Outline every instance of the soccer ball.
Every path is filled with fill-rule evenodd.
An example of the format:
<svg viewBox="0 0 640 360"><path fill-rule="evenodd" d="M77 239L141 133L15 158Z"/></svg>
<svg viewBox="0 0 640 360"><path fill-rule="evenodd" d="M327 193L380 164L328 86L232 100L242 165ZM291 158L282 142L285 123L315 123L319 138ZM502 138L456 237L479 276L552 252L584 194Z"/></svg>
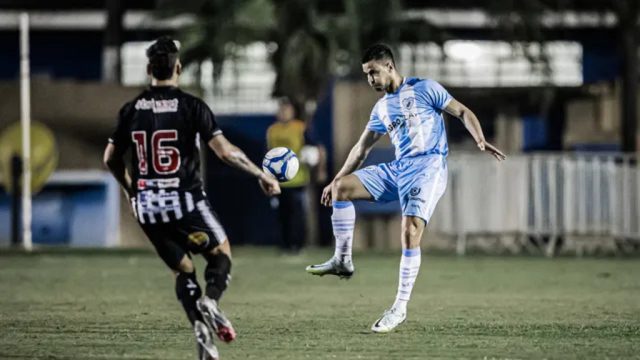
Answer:
<svg viewBox="0 0 640 360"><path fill-rule="evenodd" d="M277 180L282 182L291 180L297 174L299 167L299 161L295 153L291 150L285 147L277 147L268 151L263 160L262 167L264 171L274 176Z"/></svg>

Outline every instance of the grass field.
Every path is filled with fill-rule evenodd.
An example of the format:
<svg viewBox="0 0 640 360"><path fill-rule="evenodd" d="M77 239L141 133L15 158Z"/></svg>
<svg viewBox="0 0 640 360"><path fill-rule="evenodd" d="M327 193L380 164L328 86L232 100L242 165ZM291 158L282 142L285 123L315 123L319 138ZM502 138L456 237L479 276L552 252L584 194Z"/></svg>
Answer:
<svg viewBox="0 0 640 360"><path fill-rule="evenodd" d="M357 275L349 281L312 277L304 272L305 264L324 260L331 250L310 252L298 258L279 257L274 251L258 249L236 249L232 283L221 304L233 322L240 336L232 345L220 345L222 359L421 359L444 358L574 358L579 359L640 358L640 261L628 259L562 259L477 257L461 258L436 256L424 258L420 276L415 287L407 322L390 335L376 335L369 332L370 325L394 299L399 254L356 254ZM185 317L175 299L172 278L154 254L129 252L81 253L75 252L32 255L0 254L0 359L195 359L194 341Z"/></svg>

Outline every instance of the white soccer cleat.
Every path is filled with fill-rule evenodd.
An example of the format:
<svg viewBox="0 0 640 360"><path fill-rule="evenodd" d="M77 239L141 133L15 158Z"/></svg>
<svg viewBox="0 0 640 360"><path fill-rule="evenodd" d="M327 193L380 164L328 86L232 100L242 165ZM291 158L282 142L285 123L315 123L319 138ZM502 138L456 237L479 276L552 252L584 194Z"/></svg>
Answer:
<svg viewBox="0 0 640 360"><path fill-rule="evenodd" d="M198 360L219 360L219 354L217 348L213 342L212 335L207 325L197 319L194 324L194 330L198 346Z"/></svg>
<svg viewBox="0 0 640 360"><path fill-rule="evenodd" d="M354 266L352 261L343 262L334 257L325 262L321 264L311 265L306 268L306 272L311 274L320 276L329 275L335 275L341 278L350 278L353 274L355 270Z"/></svg>
<svg viewBox="0 0 640 360"><path fill-rule="evenodd" d="M236 337L236 333L231 323L220 309L216 301L206 296L204 296L196 301L197 308L204 318L206 324L212 332L213 332L223 341L227 343L233 341Z"/></svg>
<svg viewBox="0 0 640 360"><path fill-rule="evenodd" d="M371 330L376 333L387 333L391 331L401 324L406 320L406 313L393 307L384 312L381 318L380 318L372 325Z"/></svg>

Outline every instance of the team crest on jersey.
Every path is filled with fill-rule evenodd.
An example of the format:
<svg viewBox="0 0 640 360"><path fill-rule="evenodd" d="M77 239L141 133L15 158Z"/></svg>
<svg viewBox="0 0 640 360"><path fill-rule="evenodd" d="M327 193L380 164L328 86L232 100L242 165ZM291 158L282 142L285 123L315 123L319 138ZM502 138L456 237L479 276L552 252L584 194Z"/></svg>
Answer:
<svg viewBox="0 0 640 360"><path fill-rule="evenodd" d="M209 236L204 232L193 232L195 233L190 233L188 236L189 242L197 246L201 246L205 244L209 241Z"/></svg>
<svg viewBox="0 0 640 360"><path fill-rule="evenodd" d="M410 189L410 195L415 197L416 196L420 194L421 190L422 189L418 187L414 187Z"/></svg>
<svg viewBox="0 0 640 360"><path fill-rule="evenodd" d="M404 99L403 98L402 103L405 109L410 110L413 106L415 101L414 97L408 97Z"/></svg>

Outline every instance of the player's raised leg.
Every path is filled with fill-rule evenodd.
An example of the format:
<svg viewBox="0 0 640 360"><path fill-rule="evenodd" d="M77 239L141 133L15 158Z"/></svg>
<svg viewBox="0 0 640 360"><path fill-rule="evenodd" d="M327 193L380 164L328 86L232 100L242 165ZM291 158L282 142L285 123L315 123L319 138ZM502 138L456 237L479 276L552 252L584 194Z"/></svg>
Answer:
<svg viewBox="0 0 640 360"><path fill-rule="evenodd" d="M333 183L331 191L333 213L331 218L335 241L335 249L334 256L325 263L307 266L306 271L315 275L336 275L342 278L348 278L352 276L355 270L352 260L352 249L353 237L356 215L352 200L364 199L369 200L373 199L372 195L366 189L359 178L352 174L336 180Z"/></svg>
<svg viewBox="0 0 640 360"><path fill-rule="evenodd" d="M402 222L402 228L401 237L403 250L400 263L399 274L398 287L395 301L391 308L385 311L382 317L375 322L372 327L372 331L380 333L385 333L390 331L402 323L406 319L407 309L407 304L410 299L411 293L420 268L421 260L421 255L420 242L425 226L424 220L418 217L412 216L404 216Z"/></svg>
<svg viewBox="0 0 640 360"><path fill-rule="evenodd" d="M205 295L197 301L197 306L201 313L206 323L222 341L229 342L235 339L236 333L231 323L225 315L219 308L218 303L222 295L226 289L230 279L231 261L231 253L229 241L225 239L223 243L203 255L207 261L207 265L204 272L206 284Z"/></svg>

